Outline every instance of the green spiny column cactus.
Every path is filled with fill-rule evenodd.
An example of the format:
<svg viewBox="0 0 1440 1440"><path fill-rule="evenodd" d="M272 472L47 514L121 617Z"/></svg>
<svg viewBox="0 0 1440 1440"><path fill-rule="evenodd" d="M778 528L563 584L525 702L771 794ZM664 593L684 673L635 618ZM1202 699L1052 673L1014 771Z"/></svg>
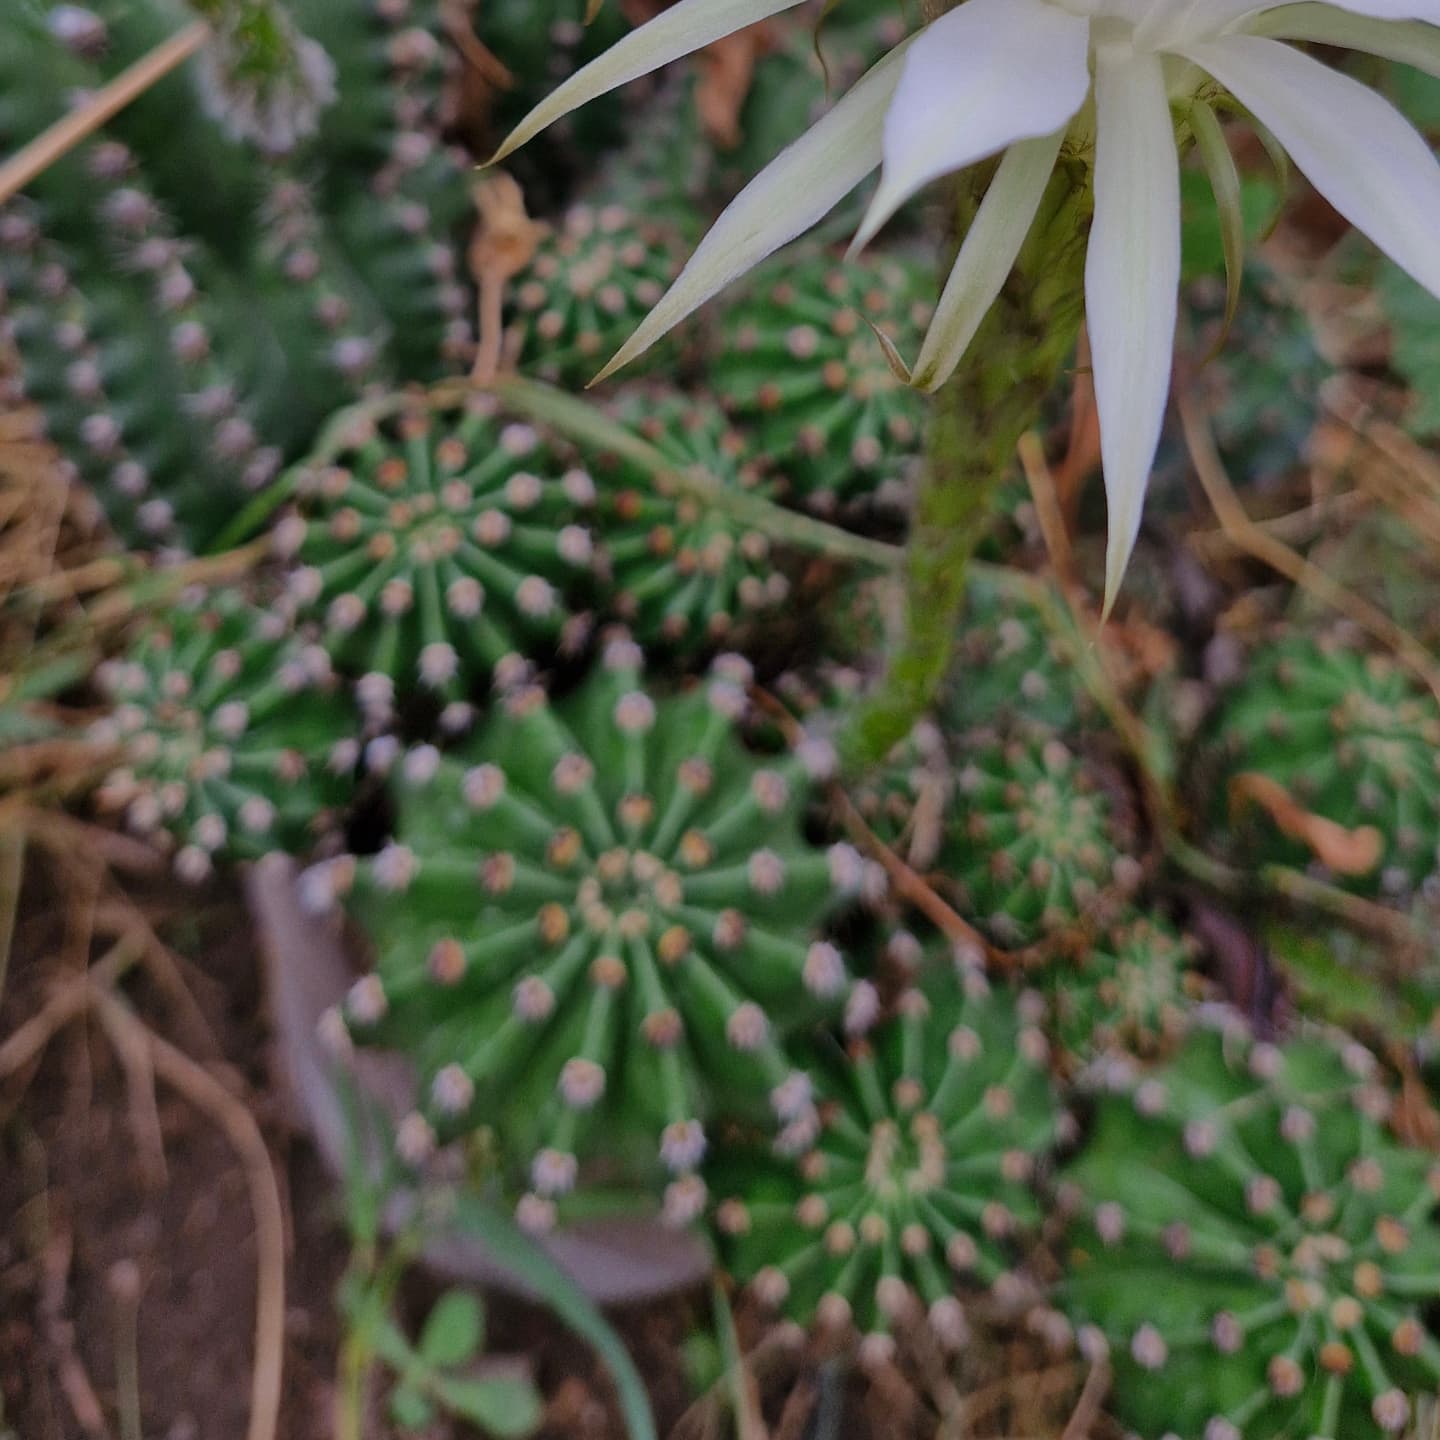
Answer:
<svg viewBox="0 0 1440 1440"><path fill-rule="evenodd" d="M814 1144L788 1164L766 1157L751 1145L719 1149L711 1171L723 1258L759 1299L807 1323L815 1316L828 1326L856 1324L877 1359L890 1352L889 1328L923 1300L933 1332L949 1348L963 1346L968 1326L956 1288L985 1289L1007 1275L1017 1234L1040 1219L1030 1182L1061 1128L1042 1032L1020 1020L1013 995L990 990L981 972L949 969L923 974L898 999L895 1015L866 1039L853 1034L845 1051L832 1043L823 1061L812 1066L822 1126ZM850 1006L852 1031L873 1023L877 1003L867 981L860 983Z"/></svg>
<svg viewBox="0 0 1440 1440"><path fill-rule="evenodd" d="M884 332L906 358L917 354L933 297L933 278L924 267L897 256L846 264L822 249L789 259L782 269L771 266L725 316L721 348L710 368L715 390L739 421L754 428L758 446L785 479L794 502L826 515L859 498L903 505L908 494L907 477L921 451L926 410L924 399L893 373L871 325Z"/></svg>
<svg viewBox="0 0 1440 1440"><path fill-rule="evenodd" d="M1138 882L1138 865L1121 848L1122 828L1114 806L1089 766L1061 741L1048 734L1022 731L1007 737L973 736L958 761L954 814L947 828L939 866L955 895L958 908L1003 945L1024 945L1069 926L1131 891Z"/></svg>
<svg viewBox="0 0 1440 1440"><path fill-rule="evenodd" d="M526 657L579 650L589 622L569 607L593 572L594 554L588 522L595 508L595 482L560 442L502 414L492 398L476 393L457 418L414 409L379 424L357 413L342 448L326 464L302 466L297 473L298 511L280 519L273 535L277 552L295 562L287 587L298 620L320 622L324 642L339 664L361 675L360 697L368 709L386 711L393 697L422 687L451 702L463 702L491 675L504 684L521 678Z"/></svg>
<svg viewBox="0 0 1440 1440"><path fill-rule="evenodd" d="M1226 698L1214 723L1214 738L1229 777L1253 771L1286 787L1301 806L1348 829L1376 827L1382 842L1380 862L1374 873L1355 882L1393 892L1410 891L1438 868L1440 841L1440 708L1390 658L1353 649L1337 640L1302 634L1285 636L1253 653L1241 682ZM1247 830L1266 858L1303 864L1310 855L1299 843L1281 837L1267 818L1256 816Z"/></svg>
<svg viewBox="0 0 1440 1440"><path fill-rule="evenodd" d="M540 245L529 267L512 286L512 326L521 336L519 363L521 370L575 391L586 386L664 293L679 272L681 255L675 232L618 203L572 206Z"/></svg>
<svg viewBox="0 0 1440 1440"><path fill-rule="evenodd" d="M252 858L274 849L306 850L323 837L349 790L359 745L349 737L348 705L338 696L325 651L294 638L276 618L227 592L190 598L170 612L166 625L151 623L123 656L103 662L96 677L112 708L92 729L93 740L118 747L118 764L101 785L100 808L122 814L126 828L171 850L175 872L189 882L207 878L217 857Z"/></svg>
<svg viewBox="0 0 1440 1440"><path fill-rule="evenodd" d="M1281 1048L1214 1032L1197 1034L1172 1065L1137 1082L1129 1096L1102 1099L1093 1137L1066 1177L1084 1219L1072 1241L1064 1301L1088 1349L1111 1348L1119 1414L1145 1437L1178 1436L1182 1440L1274 1440L1294 1436L1354 1440L1402 1431L1412 1414L1411 1396L1440 1387L1440 1348L1419 1307L1440 1295L1440 1171L1433 1158L1399 1146L1384 1126L1392 1104L1369 1053L1354 1043L1298 1042Z"/></svg>
<svg viewBox="0 0 1440 1440"><path fill-rule="evenodd" d="M720 506L672 481L647 474L629 462L596 456L595 473L599 486L597 523L615 592L614 607L643 643L686 650L726 641L745 623L773 613L789 596L789 579L777 568L768 536L740 524ZM661 389L634 392L616 406L617 414L683 475L696 475L705 486L733 492L765 490L759 468L741 437L714 405Z"/></svg>
<svg viewBox="0 0 1440 1440"><path fill-rule="evenodd" d="M696 1173L707 1146L706 1123L718 1109L768 1117L791 1146L809 1141L816 1124L808 1081L781 1050L781 1038L842 1007L850 985L843 956L816 928L835 901L857 888L863 865L850 847L815 848L801 836L808 778L798 759L763 760L740 749L732 728L746 704L747 665L735 656L719 660L708 682L679 697L656 700L642 687L639 649L626 637L609 641L601 670L571 701L554 709L535 687L512 691L462 754L447 759L425 746L400 764L397 839L372 860L311 876L312 902L349 887L349 908L373 941L378 967L357 985L342 1013L357 1038L401 1046L415 1057L423 1077L421 1112L409 1132L447 1139L475 1125L488 1124L525 1173L520 1219L543 1229L578 1181L581 1159L594 1180L668 1175L664 1213L678 1223L698 1216L706 1192Z"/></svg>
<svg viewBox="0 0 1440 1440"><path fill-rule="evenodd" d="M1151 1056L1172 1046L1186 1030L1191 1005L1186 986L1191 980L1194 946L1164 921L1138 917L1118 925L1075 960L1059 959L1045 972L1041 986L1050 1030L1062 1048L1082 1063L1102 1052L1119 1050Z"/></svg>

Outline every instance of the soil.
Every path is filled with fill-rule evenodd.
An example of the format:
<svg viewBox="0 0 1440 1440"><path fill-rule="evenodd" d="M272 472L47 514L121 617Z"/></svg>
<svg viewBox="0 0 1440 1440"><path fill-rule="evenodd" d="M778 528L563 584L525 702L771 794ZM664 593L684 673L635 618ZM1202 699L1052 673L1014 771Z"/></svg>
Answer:
<svg viewBox="0 0 1440 1440"><path fill-rule="evenodd" d="M240 1440L247 1432L257 1277L255 1235L243 1169L224 1133L173 1089L153 1087L165 1171L148 1160L125 1072L99 1024L81 1017L56 1033L38 1061L0 1080L0 1440ZM233 890L175 891L161 887L136 898L179 955L189 1003L178 1005L138 967L122 982L122 994L143 1019L217 1074L250 1109L265 1136L282 1193L287 1232L284 1398L277 1440L325 1440L334 1434L335 1380L342 1331L334 1299L350 1253L335 1186L272 1086L258 956L242 902ZM1028 1336L970 1357L956 1376L921 1353L867 1376L839 1354L743 1311L737 1316L755 1410L774 1440L931 1440L959 1379L969 1393L988 1391L971 1434L1059 1434L1085 1379L1074 1364L1059 1363ZM622 1440L625 1432L611 1383L587 1346L537 1308L501 1295L488 1299L489 1352L523 1357L546 1401L540 1440ZM687 1342L710 1331L711 1297L699 1293L618 1311L610 1316L647 1383L659 1435L679 1440L721 1440L733 1432L730 1386L717 1382L698 1397ZM44 875L31 875L0 1008L0 1045L93 957L75 935L75 897L51 892ZM438 1292L438 1280L417 1271L404 1288L400 1304L418 1320ZM130 1353L138 1366L138 1431L127 1429L124 1371ZM365 1440L388 1435L379 1406L366 1422Z"/></svg>

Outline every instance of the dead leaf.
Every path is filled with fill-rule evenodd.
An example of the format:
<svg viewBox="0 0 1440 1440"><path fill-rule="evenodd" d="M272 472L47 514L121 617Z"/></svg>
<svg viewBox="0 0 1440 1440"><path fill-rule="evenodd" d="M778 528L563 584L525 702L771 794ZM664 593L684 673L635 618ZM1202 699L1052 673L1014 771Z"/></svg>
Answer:
<svg viewBox="0 0 1440 1440"><path fill-rule="evenodd" d="M1374 872L1384 855L1384 835L1374 826L1362 826L1351 830L1334 821L1306 810L1285 787L1271 777L1249 771L1233 777L1229 785L1229 800L1232 814L1238 813L1248 803L1257 805L1266 812L1283 834L1308 846L1321 863L1338 875L1359 876Z"/></svg>
<svg viewBox="0 0 1440 1440"><path fill-rule="evenodd" d="M696 88L696 106L704 130L721 149L737 148L743 138L740 115L750 91L757 62L772 46L772 27L763 22L726 36L705 48L699 56L702 72Z"/></svg>
<svg viewBox="0 0 1440 1440"><path fill-rule="evenodd" d="M549 226L529 219L520 185L503 170L487 173L473 188L472 195L480 217L466 257L479 292L477 354L471 377L479 384L490 383L499 371L503 345L504 290L508 281L528 267L541 240L548 234Z"/></svg>

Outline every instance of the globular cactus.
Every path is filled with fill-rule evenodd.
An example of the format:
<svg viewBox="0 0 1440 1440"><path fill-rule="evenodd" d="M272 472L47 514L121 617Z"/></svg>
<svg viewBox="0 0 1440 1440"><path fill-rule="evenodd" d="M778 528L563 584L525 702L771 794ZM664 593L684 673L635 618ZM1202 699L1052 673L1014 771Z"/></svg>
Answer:
<svg viewBox="0 0 1440 1440"><path fill-rule="evenodd" d="M577 204L570 207L540 244L528 268L514 281L511 327L520 338L518 363L521 371L577 391L587 385L624 342L677 276L682 257L674 230L619 203Z"/></svg>
<svg viewBox="0 0 1440 1440"><path fill-rule="evenodd" d="M1112 1051L1153 1056L1172 1047L1186 1031L1193 1001L1195 945L1164 920L1142 917L1123 920L1075 959L1059 958L1040 977L1039 989L1046 1003L1047 1026L1062 1049L1082 1064L1099 1054Z"/></svg>
<svg viewBox="0 0 1440 1440"><path fill-rule="evenodd" d="M1251 656L1242 681L1224 700L1212 730L1225 777L1255 773L1284 787L1301 807L1353 832L1368 826L1376 831L1378 863L1369 875L1353 877L1354 884L1396 892L1411 890L1436 870L1440 854L1440 707L1391 658L1355 649L1334 638L1291 633L1263 646ZM1254 816L1244 830L1265 858L1299 865L1312 857L1304 845L1281 835L1268 817Z"/></svg>
<svg viewBox="0 0 1440 1440"><path fill-rule="evenodd" d="M616 416L654 449L673 475L653 475L626 458L595 454L595 472L599 487L597 524L613 589L612 608L644 644L685 651L732 640L736 632L777 612L791 592L788 578L778 566L767 534L742 522L725 503L726 498L769 492L754 455L714 403L660 388L629 394L616 405ZM686 487L686 479L698 482L699 488Z"/></svg>
<svg viewBox="0 0 1440 1440"><path fill-rule="evenodd" d="M956 643L952 668L941 696L941 712L947 731L959 734L978 726L1002 726L1017 722L1030 726L1045 726L1061 734L1072 732L1091 709L1089 698L1077 678L1075 649L1066 637L1057 633L1037 607L1002 593L982 579L970 585L964 621Z"/></svg>
<svg viewBox="0 0 1440 1440"><path fill-rule="evenodd" d="M871 325L885 333L908 361L916 356L933 299L933 279L925 267L898 256L848 264L821 250L788 259L783 269L769 268L725 314L719 349L709 369L714 391L739 422L755 431L758 449L772 462L795 504L828 516L856 499L903 506L908 496L908 478L921 449L926 410L923 398L893 373Z"/></svg>
<svg viewBox="0 0 1440 1440"><path fill-rule="evenodd" d="M1013 994L989 987L981 971L939 966L915 976L896 1002L895 1014L868 1035L852 1034L844 1047L832 1041L812 1066L822 1127L815 1143L791 1161L777 1160L747 1142L719 1148L711 1174L722 1259L759 1300L806 1322L858 1327L873 1358L889 1354L891 1327L924 1304L933 1333L949 1348L964 1345L968 1327L958 1291L980 1292L1008 1279L1022 1233L1041 1218L1031 1183L1063 1126L1048 1071L1048 1044L1038 1028L1021 1020ZM873 1023L878 1000L863 981L849 1007L852 1033Z"/></svg>
<svg viewBox="0 0 1440 1440"><path fill-rule="evenodd" d="M526 659L578 651L587 636L588 618L569 604L593 580L594 550L589 523L596 506L596 483L559 439L503 414L492 397L476 393L457 415L410 407L388 421L373 422L363 411L343 420L343 444L322 463L301 465L293 478L299 508L277 522L274 548L294 563L286 587L297 621L316 624L338 664L361 676L360 698L367 709L384 713L393 699L423 689L461 706L492 676L503 685L523 677Z"/></svg>
<svg viewBox="0 0 1440 1440"><path fill-rule="evenodd" d="M1198 1032L1171 1066L1133 1081L1130 1095L1102 1098L1092 1138L1067 1175L1069 1198L1084 1214L1069 1247L1069 1276L1062 1293L1086 1350L1111 1352L1118 1414L1148 1440L1274 1440L1295 1436L1353 1440L1403 1431L1410 1419L1414 1395L1440 1387L1440 1349L1420 1307L1440 1296L1440 1169L1432 1158L1397 1144L1385 1125L1393 1104L1371 1055L1358 1045L1306 1039L1281 1047L1252 1041L1242 1032Z"/></svg>
<svg viewBox="0 0 1440 1440"><path fill-rule="evenodd" d="M1057 738L1043 731L1017 731L1011 735L972 735L958 757L953 808L938 866L958 908L1003 946L1027 945L1086 919L1104 919L1106 910L1134 891L1140 877L1138 863L1124 852L1125 820L1122 809L1104 789L1094 768Z"/></svg>
<svg viewBox="0 0 1440 1440"><path fill-rule="evenodd" d="M191 882L205 879L219 858L252 858L277 849L305 852L327 835L349 793L359 745L350 735L349 714L323 649L297 640L271 612L255 608L230 591L186 597L161 623L149 622L126 653L102 663L95 678L111 709L91 727L90 739L116 749L116 763L97 792L100 809L122 815L126 828L169 851L178 876Z"/></svg>
<svg viewBox="0 0 1440 1440"><path fill-rule="evenodd" d="M664 1184L664 1214L679 1224L697 1217L706 1194L698 1173L716 1111L761 1117L791 1145L808 1143L816 1125L808 1078L785 1056L782 1038L842 1009L851 985L845 959L817 928L825 914L860 885L865 866L849 846L816 847L801 834L809 778L798 759L745 753L733 732L750 673L743 660L721 657L707 682L677 697L655 699L642 685L639 650L628 638L612 637L600 672L567 702L553 707L535 687L509 693L465 750L448 759L423 746L399 764L397 838L371 860L318 872L309 883L313 902L349 888L349 909L373 942L377 968L357 984L342 1012L356 1038L404 1047L419 1064L423 1099L407 1130L413 1154L480 1124L491 1127L526 1190L517 1213L526 1225L544 1229L580 1178Z"/></svg>

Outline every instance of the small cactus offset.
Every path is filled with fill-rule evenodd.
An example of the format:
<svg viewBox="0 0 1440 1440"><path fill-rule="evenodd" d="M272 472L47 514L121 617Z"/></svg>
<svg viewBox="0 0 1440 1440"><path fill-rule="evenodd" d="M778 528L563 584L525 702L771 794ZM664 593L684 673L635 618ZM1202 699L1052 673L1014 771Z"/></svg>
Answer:
<svg viewBox="0 0 1440 1440"><path fill-rule="evenodd" d="M1040 989L1046 1000L1049 1029L1064 1050L1081 1062L1110 1050L1151 1056L1170 1048L1183 1035L1189 1020L1194 945L1163 920L1141 917L1122 921L1077 960L1062 958L1052 963L1042 978Z"/></svg>
<svg viewBox="0 0 1440 1440"><path fill-rule="evenodd" d="M578 203L568 209L539 246L531 263L514 283L511 327L520 333L519 369L569 389L583 389L620 347L677 276L682 256L674 231L616 202L597 205Z"/></svg>
<svg viewBox="0 0 1440 1440"><path fill-rule="evenodd" d="M729 642L748 623L776 613L791 592L788 578L776 565L769 536L742 523L725 504L726 498L766 492L759 466L741 436L712 403L661 389L633 393L616 404L616 416L652 447L671 474L649 474L628 460L596 456L596 477L600 484L598 521L617 614L645 644L686 651Z"/></svg>
<svg viewBox="0 0 1440 1440"><path fill-rule="evenodd" d="M531 1228L547 1228L581 1175L643 1182L665 1178L665 1216L680 1224L698 1216L706 1193L698 1175L713 1113L747 1110L798 1145L814 1135L809 1079L785 1057L781 1038L843 1008L850 986L845 960L816 928L836 902L858 889L865 868L852 848L811 846L800 834L809 778L797 759L753 757L741 749L732 727L746 705L747 665L723 656L706 683L679 697L656 699L642 687L639 649L626 637L612 637L599 674L569 701L555 708L533 687L512 691L462 754L444 760L429 746L411 752L399 767L397 839L372 860L318 872L311 883L317 903L349 886L349 908L373 941L378 968L357 984L342 1013L356 1038L405 1046L424 1077L421 1111L406 1127L417 1152L482 1123L495 1127L505 1155L523 1170L519 1217Z"/></svg>
<svg viewBox="0 0 1440 1440"><path fill-rule="evenodd" d="M1373 829L1378 863L1368 875L1354 877L1354 883L1399 894L1413 890L1440 865L1440 708L1391 658L1350 648L1336 639L1297 635L1273 641L1252 655L1244 680L1225 700L1215 722L1215 740L1230 778L1253 773L1284 786L1300 806L1348 830ZM1299 842L1282 837L1270 820L1257 816L1248 828L1268 859L1303 864L1311 855Z"/></svg>
<svg viewBox="0 0 1440 1440"><path fill-rule="evenodd" d="M1440 1170L1433 1158L1398 1145L1386 1128L1392 1097L1377 1080L1375 1059L1359 1045L1306 1040L1281 1047L1252 1041L1242 1032L1199 1032L1172 1065L1135 1082L1132 1094L1102 1099L1094 1136L1066 1177L1084 1219L1072 1241L1064 1301L1088 1349L1112 1352L1119 1415L1148 1440L1278 1440L1283 1437L1356 1440L1401 1432L1413 1417L1413 1397L1440 1387L1440 1349L1420 1309L1440 1295Z"/></svg>
<svg viewBox="0 0 1440 1440"><path fill-rule="evenodd" d="M963 1346L968 1328L956 1285L973 1292L994 1286L1008 1275L1020 1233L1040 1220L1031 1181L1062 1127L1048 1069L1048 1044L1040 1031L1022 1020L1012 993L990 989L980 971L941 966L916 976L898 999L895 1014L867 1036L857 1033L874 1022L878 1001L868 982L857 984L847 1019L852 1033L844 1050L834 1041L813 1068L821 1125L817 1141L789 1162L763 1155L756 1147L719 1148L711 1173L723 1259L761 1301L808 1322L857 1327L877 1359L890 1353L889 1329L923 1302L936 1337L949 1348Z"/></svg>
<svg viewBox="0 0 1440 1440"><path fill-rule="evenodd" d="M276 848L304 853L336 826L336 809L347 801L359 743L350 736L349 707L338 694L326 652L291 635L273 613L254 608L227 591L191 598L171 611L167 624L150 623L127 653L102 663L96 678L112 709L90 729L92 741L115 746L117 763L102 784L97 798L101 809L120 814L127 829L168 849L179 877L196 883L209 876L218 858L254 858Z"/></svg>
<svg viewBox="0 0 1440 1440"><path fill-rule="evenodd" d="M924 267L896 255L863 264L843 264L823 250L790 260L782 270L771 269L726 313L720 348L710 370L715 391L738 421L754 431L758 447L784 479L793 503L821 514L835 514L850 502L879 500L900 509L907 502L909 473L921 449L926 409L924 399L893 372L872 326L885 333L907 360L917 354L933 296L932 278Z"/></svg>
<svg viewBox="0 0 1440 1440"><path fill-rule="evenodd" d="M1047 732L1019 731L1011 735L978 734L968 738L957 764L953 807L938 865L961 911L1004 946L1027 945L1091 917L1136 888L1139 866L1123 849L1121 816L1089 764Z"/></svg>
<svg viewBox="0 0 1440 1440"><path fill-rule="evenodd" d="M592 575L594 555L588 522L595 504L595 483L555 439L503 414L491 396L469 396L458 417L417 407L403 410L390 421L372 421L363 410L341 420L341 448L323 463L300 466L292 479L299 509L279 520L273 534L276 551L293 562L286 590L298 622L315 622L337 663L360 676L361 705L383 716L393 699L422 689L461 706L490 677L505 685L524 676L526 660L581 649L589 620L568 605Z"/></svg>

